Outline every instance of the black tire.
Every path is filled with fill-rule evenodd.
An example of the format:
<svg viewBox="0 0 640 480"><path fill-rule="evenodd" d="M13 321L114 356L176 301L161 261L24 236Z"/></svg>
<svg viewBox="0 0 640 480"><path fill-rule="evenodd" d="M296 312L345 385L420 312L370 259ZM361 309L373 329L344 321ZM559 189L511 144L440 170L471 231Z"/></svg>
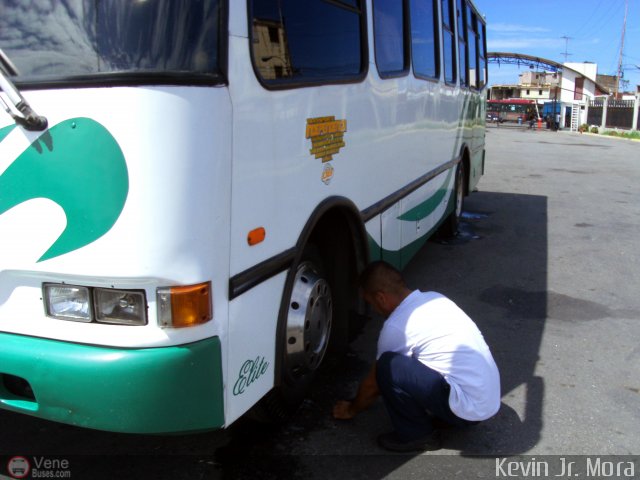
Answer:
<svg viewBox="0 0 640 480"><path fill-rule="evenodd" d="M255 419L272 423L279 423L287 420L298 409L309 389L316 372L322 363L330 342L334 305L330 286L317 249L313 246L308 246L300 260L292 269L290 273L291 280L285 291L287 298L283 303L276 349L279 355L280 367L276 373L280 378L276 379L276 386L251 410L251 416Z"/></svg>
<svg viewBox="0 0 640 480"><path fill-rule="evenodd" d="M455 180L454 209L441 225L438 231L438 235L443 238L451 238L457 236L461 215L462 215L465 192L464 182L465 176L465 170L464 163L460 162L456 168Z"/></svg>

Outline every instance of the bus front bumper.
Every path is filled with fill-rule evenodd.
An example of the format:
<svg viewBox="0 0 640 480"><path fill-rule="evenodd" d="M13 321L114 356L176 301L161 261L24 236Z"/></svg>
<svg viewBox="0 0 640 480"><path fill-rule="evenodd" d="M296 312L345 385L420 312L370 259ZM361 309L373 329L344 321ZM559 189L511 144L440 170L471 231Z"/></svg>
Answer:
<svg viewBox="0 0 640 480"><path fill-rule="evenodd" d="M10 334L0 332L0 408L77 426L116 432L155 434L195 431L220 428L224 425L221 355L220 340L216 337L185 345L157 348L130 349L99 347Z"/></svg>

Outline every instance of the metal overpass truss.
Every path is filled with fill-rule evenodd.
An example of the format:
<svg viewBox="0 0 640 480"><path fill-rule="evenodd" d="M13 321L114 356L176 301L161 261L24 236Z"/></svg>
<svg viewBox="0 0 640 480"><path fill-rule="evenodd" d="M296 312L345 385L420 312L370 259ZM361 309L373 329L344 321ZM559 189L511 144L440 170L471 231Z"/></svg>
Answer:
<svg viewBox="0 0 640 480"><path fill-rule="evenodd" d="M497 64L524 66L542 71L561 72L564 68L562 64L551 60L524 54L500 52L488 52L487 57L489 63Z"/></svg>

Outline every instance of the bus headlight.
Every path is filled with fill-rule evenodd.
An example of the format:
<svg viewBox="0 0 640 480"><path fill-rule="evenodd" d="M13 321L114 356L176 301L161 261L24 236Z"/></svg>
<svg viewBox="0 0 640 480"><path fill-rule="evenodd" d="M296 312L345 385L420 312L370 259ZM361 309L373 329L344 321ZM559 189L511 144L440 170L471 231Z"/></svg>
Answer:
<svg viewBox="0 0 640 480"><path fill-rule="evenodd" d="M45 305L46 315L54 319L76 321L89 323L93 322L109 324L128 325L147 325L147 310L146 297L143 290L121 290L110 288L87 287L62 284L43 284L43 298Z"/></svg>
<svg viewBox="0 0 640 480"><path fill-rule="evenodd" d="M90 292L88 288L78 286L51 284L46 284L43 286L46 314L51 317L59 319L83 322L92 322L90 299Z"/></svg>
<svg viewBox="0 0 640 480"><path fill-rule="evenodd" d="M143 292L96 288L94 290L94 300L96 321L100 323L131 325L146 325L146 306L145 297Z"/></svg>

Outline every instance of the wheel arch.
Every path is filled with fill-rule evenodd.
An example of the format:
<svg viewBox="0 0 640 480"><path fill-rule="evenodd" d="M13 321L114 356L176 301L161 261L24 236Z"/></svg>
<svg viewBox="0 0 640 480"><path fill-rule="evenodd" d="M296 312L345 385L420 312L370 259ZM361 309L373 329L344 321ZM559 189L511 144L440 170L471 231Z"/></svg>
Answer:
<svg viewBox="0 0 640 480"><path fill-rule="evenodd" d="M347 282L346 289L338 292L337 302L345 302L351 294L357 293L357 278L369 259L367 236L360 212L352 201L344 197L330 197L321 202L313 211L302 230L296 243L294 258L287 274L280 305L275 340L276 344L275 367L275 386L279 385L283 377L284 342L281 341L285 336L287 312L289 308L288 302L291 295L297 266L301 261L307 247L314 244L330 273L329 282L334 290L336 278L340 277ZM347 275L338 271L339 263L347 259ZM342 303L337 307L343 310L349 306Z"/></svg>
<svg viewBox="0 0 640 480"><path fill-rule="evenodd" d="M465 174L464 183L464 195L467 196L470 194L470 176L471 158L469 146L464 142L461 148L459 158L462 160L459 160L463 163L464 169L464 176Z"/></svg>

